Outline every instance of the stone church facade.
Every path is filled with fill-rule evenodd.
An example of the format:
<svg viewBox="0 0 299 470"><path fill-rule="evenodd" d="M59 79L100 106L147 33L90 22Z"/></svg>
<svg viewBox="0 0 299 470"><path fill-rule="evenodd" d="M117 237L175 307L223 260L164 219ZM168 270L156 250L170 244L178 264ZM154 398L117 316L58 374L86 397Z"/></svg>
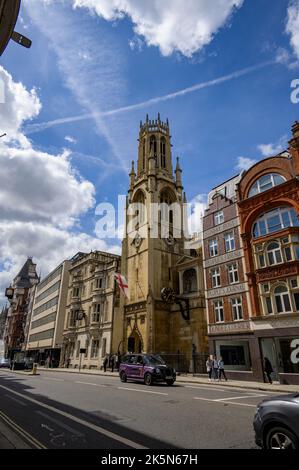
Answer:
<svg viewBox="0 0 299 470"><path fill-rule="evenodd" d="M169 122L163 123L159 117L154 122L146 118L146 122L140 124L138 156L137 167L133 161L130 176L130 184L127 201L126 232L122 248L122 274L127 277L129 289L129 299L122 298L123 330L123 351L169 354L190 354L194 353L207 354L207 328L206 324L202 259L202 251L199 243L196 249L187 248L184 232L185 209L186 197L183 191L182 172L178 159L174 172L173 168ZM163 290L168 294L170 301L166 301L162 294Z"/></svg>

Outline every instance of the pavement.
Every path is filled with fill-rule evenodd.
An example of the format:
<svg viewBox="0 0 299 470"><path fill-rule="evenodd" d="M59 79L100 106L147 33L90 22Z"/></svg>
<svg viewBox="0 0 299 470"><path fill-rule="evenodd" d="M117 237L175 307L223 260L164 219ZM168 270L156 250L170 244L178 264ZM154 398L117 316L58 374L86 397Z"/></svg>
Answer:
<svg viewBox="0 0 299 470"><path fill-rule="evenodd" d="M195 376L192 374L181 374L177 376L177 383L187 383L211 385L215 386L245 389L257 390L274 392L285 393L295 393L299 392L299 385L285 385L275 382L273 384L257 382L229 380L226 382L222 380L220 382L213 380L210 382L206 376ZM118 377L118 372L112 372L108 370L106 373L99 370L81 370L69 368L57 368L53 369L49 368L38 368L38 372L56 373L63 373L89 375L113 377ZM21 374L27 374L29 373L23 372Z"/></svg>
<svg viewBox="0 0 299 470"><path fill-rule="evenodd" d="M32 376L23 372L0 371L1 412L29 438L32 448L65 449L235 449L256 449L252 422L258 403L278 393L272 390L254 390L250 388L237 388L228 383L200 382L198 377L180 377L174 385L158 384L148 387L141 383L128 382L122 383L116 373L79 372L75 370L39 369L39 375ZM1 443L9 449L12 441L17 449L17 444L12 440Z"/></svg>

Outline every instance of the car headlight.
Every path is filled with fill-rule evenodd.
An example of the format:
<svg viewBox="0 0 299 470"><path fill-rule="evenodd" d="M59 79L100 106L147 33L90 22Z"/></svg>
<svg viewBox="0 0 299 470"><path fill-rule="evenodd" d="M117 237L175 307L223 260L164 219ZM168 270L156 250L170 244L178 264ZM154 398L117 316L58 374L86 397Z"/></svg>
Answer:
<svg viewBox="0 0 299 470"><path fill-rule="evenodd" d="M160 374L161 374L161 370L158 368L156 368L155 371L155 373Z"/></svg>

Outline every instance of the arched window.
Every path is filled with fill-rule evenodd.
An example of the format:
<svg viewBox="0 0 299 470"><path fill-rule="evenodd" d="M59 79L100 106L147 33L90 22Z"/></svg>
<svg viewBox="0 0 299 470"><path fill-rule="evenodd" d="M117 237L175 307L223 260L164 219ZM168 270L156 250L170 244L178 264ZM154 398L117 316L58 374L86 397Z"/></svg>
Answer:
<svg viewBox="0 0 299 470"><path fill-rule="evenodd" d="M291 312L291 306L289 293L288 289L286 285L281 285L277 287L276 287L274 291L275 302L276 304L277 313L282 313Z"/></svg>
<svg viewBox="0 0 299 470"><path fill-rule="evenodd" d="M164 168L166 167L166 141L164 137L162 137L160 147L161 147L160 151L161 155L161 167Z"/></svg>
<svg viewBox="0 0 299 470"><path fill-rule="evenodd" d="M170 222L168 223L173 224L173 211L171 210L166 206L170 206L174 203L174 198L171 193L166 190L162 192L160 197L161 211L161 220L165 222Z"/></svg>
<svg viewBox="0 0 299 470"><path fill-rule="evenodd" d="M280 246L278 242L273 242L269 244L267 248L268 262L270 266L273 265L278 264L283 262Z"/></svg>
<svg viewBox="0 0 299 470"><path fill-rule="evenodd" d="M270 173L272 174L266 174L261 177L254 183L250 189L248 196L248 197L252 197L257 194L261 193L270 189L285 182L286 181L284 177L279 174L275 173Z"/></svg>
<svg viewBox="0 0 299 470"><path fill-rule="evenodd" d="M194 269L188 269L190 270L186 270L183 274L183 293L186 294L197 292L198 289L197 284L197 277L196 270Z"/></svg>
<svg viewBox="0 0 299 470"><path fill-rule="evenodd" d="M155 136L153 134L150 139L150 153L152 153L152 149L155 157L157 154L157 141Z"/></svg>
<svg viewBox="0 0 299 470"><path fill-rule="evenodd" d="M253 237L256 238L269 234L274 233L286 228L291 227L299 226L299 222L296 213L294 209L290 207L281 207L264 214L257 219L253 226Z"/></svg>
<svg viewBox="0 0 299 470"><path fill-rule="evenodd" d="M144 195L142 191L138 191L134 199L134 204L136 204L136 209L135 216L137 216L137 220L139 225L143 224L145 222L146 218L146 212L145 199Z"/></svg>

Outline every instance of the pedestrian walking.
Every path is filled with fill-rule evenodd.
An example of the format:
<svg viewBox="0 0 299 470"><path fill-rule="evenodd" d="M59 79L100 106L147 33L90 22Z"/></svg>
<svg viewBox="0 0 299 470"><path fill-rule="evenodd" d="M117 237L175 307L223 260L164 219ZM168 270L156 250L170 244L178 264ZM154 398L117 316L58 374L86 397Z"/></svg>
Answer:
<svg viewBox="0 0 299 470"><path fill-rule="evenodd" d="M216 354L213 358L213 368L212 375L215 381L216 380L218 379L218 360Z"/></svg>
<svg viewBox="0 0 299 470"><path fill-rule="evenodd" d="M270 361L266 356L264 359L264 370L267 377L269 383L271 384L273 383L272 380L271 374L273 373L273 369L272 365Z"/></svg>
<svg viewBox="0 0 299 470"><path fill-rule="evenodd" d="M66 368L68 369L70 365L71 360L70 357L68 357L66 363Z"/></svg>
<svg viewBox="0 0 299 470"><path fill-rule="evenodd" d="M213 372L213 357L211 354L207 359L206 364L206 368L209 378L209 382L211 382L211 380Z"/></svg>
<svg viewBox="0 0 299 470"><path fill-rule="evenodd" d="M221 381L221 378L222 374L226 382L228 380L225 373L224 364L223 358L220 356L218 363L218 381Z"/></svg>
<svg viewBox="0 0 299 470"><path fill-rule="evenodd" d="M115 357L114 354L111 358L111 363L110 361L111 367L111 372L114 372L115 362Z"/></svg>
<svg viewBox="0 0 299 470"><path fill-rule="evenodd" d="M108 356L106 355L104 359L103 364L104 372L106 372L108 363Z"/></svg>

